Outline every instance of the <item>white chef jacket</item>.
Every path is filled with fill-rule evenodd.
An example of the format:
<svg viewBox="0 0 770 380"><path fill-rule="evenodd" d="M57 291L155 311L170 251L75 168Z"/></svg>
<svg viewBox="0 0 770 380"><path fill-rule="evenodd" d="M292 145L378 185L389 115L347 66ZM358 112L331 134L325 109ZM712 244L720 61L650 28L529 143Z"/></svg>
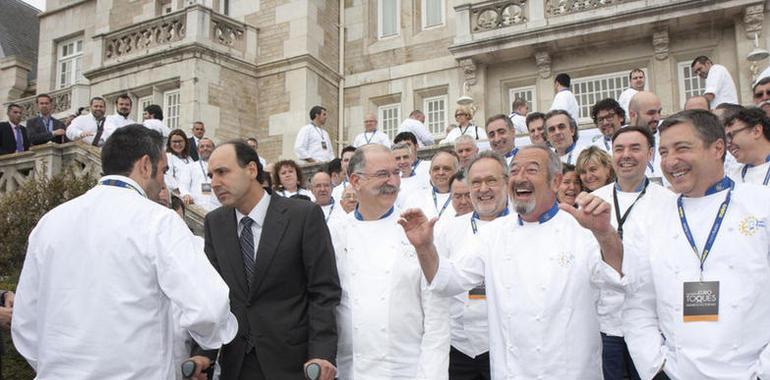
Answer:
<svg viewBox="0 0 770 380"><path fill-rule="evenodd" d="M644 194L635 204L628 215L623 225L623 237L630 236L634 237L645 233L647 224L652 223L650 210L655 209L675 198L675 194L660 185L650 182ZM607 335L621 337L623 336L622 325L622 308L625 297L622 289L607 288L601 289L599 302L597 307L601 331ZM610 220L613 227L618 229L618 217L614 206L613 189L616 183L614 182L595 190L592 194L597 196L609 203L611 210ZM642 189L636 189L640 191L629 192L617 191L619 205L621 218L638 197ZM624 252L624 258L622 268L624 272L628 271L630 256L635 253L627 248Z"/></svg>
<svg viewBox="0 0 770 380"><path fill-rule="evenodd" d="M341 202L343 195L343 193L347 186L349 186L349 183L346 176L345 176L340 184L336 186L332 189L332 191L331 195L334 200L336 205L335 207L339 207L341 210Z"/></svg>
<svg viewBox="0 0 770 380"><path fill-rule="evenodd" d="M111 133L118 129L127 125L137 123L129 117L124 117L116 113L111 115L106 116L105 123L105 127L110 129Z"/></svg>
<svg viewBox="0 0 770 380"><path fill-rule="evenodd" d="M207 211L210 211L222 205L213 193L213 189L209 194L204 194L202 184L211 184L211 181L207 174L208 172L208 162L201 159L187 164L186 170L182 170L178 183L178 187L181 196L190 195L193 199L194 203Z"/></svg>
<svg viewBox="0 0 770 380"><path fill-rule="evenodd" d="M67 127L66 132L67 138L73 141L80 140L87 144L92 145L95 136L97 132L97 121L92 114L87 114L78 116L72 120L71 124ZM102 146L114 130L106 127L106 118L103 125L103 132L98 143L98 146ZM93 132L94 135L80 139L80 134L83 132Z"/></svg>
<svg viewBox="0 0 770 380"><path fill-rule="evenodd" d="M713 64L709 70L705 83L704 95L710 93L714 95L714 98L710 105L711 110L723 103L739 104L736 88L732 78L728 71L724 66L717 64Z"/></svg>
<svg viewBox="0 0 770 380"><path fill-rule="evenodd" d="M164 139L167 139L170 134L171 130L167 127L165 125L162 120L154 119L147 119L149 120L144 120L143 124L146 128L154 130L158 132L162 135Z"/></svg>
<svg viewBox="0 0 770 380"><path fill-rule="evenodd" d="M665 362L665 372L671 379L743 379L770 378L770 305L765 294L770 287L770 266L768 260L770 249L770 232L767 225L770 214L770 194L764 186L736 183L722 224L711 251L704 265L703 281L719 281L719 309L718 322L683 322L683 283L700 279L700 263L683 232L675 198L661 205L643 235L630 240L624 237L627 248L635 250L630 268L623 280L626 296L623 312L623 327L625 338L637 370L643 379L650 379ZM712 225L727 191L723 191L697 198L683 198L683 207L698 250L702 251Z"/></svg>
<svg viewBox="0 0 770 380"><path fill-rule="evenodd" d="M554 110L558 109L566 111L575 121L575 122L579 122L579 107L576 98L572 92L568 89L564 89L556 93L552 104L550 110Z"/></svg>
<svg viewBox="0 0 770 380"><path fill-rule="evenodd" d="M319 162L326 162L334 159L334 150L328 132L312 123L309 123L300 129L296 137L294 149L295 153L299 159L311 158ZM326 149L323 148L322 142L325 142Z"/></svg>
<svg viewBox="0 0 770 380"><path fill-rule="evenodd" d="M524 134L528 133L528 129L526 123L526 115L520 115L514 112L509 115L509 117L512 122L517 133Z"/></svg>
<svg viewBox="0 0 770 380"><path fill-rule="evenodd" d="M341 206L339 202L337 202L332 196L331 202L327 205L320 206L324 215L324 218L327 224L338 217L346 214L344 210Z"/></svg>
<svg viewBox="0 0 770 380"><path fill-rule="evenodd" d="M651 179L659 179L662 183L664 187L670 187L670 183L665 176L662 170L661 165L662 160L659 152L660 140L660 133L654 134L655 145L653 148L653 152L652 161L649 163L645 172L645 176Z"/></svg>
<svg viewBox="0 0 770 380"><path fill-rule="evenodd" d="M432 135L425 125L417 119L407 118L402 122L397 131L397 134L403 132L409 132L415 135L417 139L419 147L429 146L434 144L434 140Z"/></svg>
<svg viewBox="0 0 770 380"><path fill-rule="evenodd" d="M37 379L174 379L175 325L171 322L172 304L182 312L178 322L204 349L214 349L232 340L237 332L237 321L230 311L227 286L210 264L188 228L175 212L145 198L140 186L129 178L120 176L107 176L102 178L125 181L136 189L98 185L83 195L56 208L45 215L30 235L29 244L15 299L12 332L15 346L37 372Z"/></svg>
<svg viewBox="0 0 770 380"><path fill-rule="evenodd" d="M638 91L634 89L629 87L623 91L620 95L617 100L619 104L624 111L626 120L630 119L629 118L629 107L630 101L633 97Z"/></svg>
<svg viewBox="0 0 770 380"><path fill-rule="evenodd" d="M477 126L472 123L464 128L459 126L451 130L443 140L441 140L440 144L449 143L454 143L456 139L463 135L466 135L471 137L478 141L487 141L488 139L485 129ZM479 149L481 150L481 146Z"/></svg>
<svg viewBox="0 0 770 380"><path fill-rule="evenodd" d="M400 217L400 210L394 209L390 214L377 221L359 221L352 212L332 225L330 229L335 252L342 293L337 312L338 351L337 356L338 375L340 380L383 379L448 379L449 342L448 300L430 292L421 270L415 250L408 240L402 228L397 222Z"/></svg>
<svg viewBox="0 0 770 380"><path fill-rule="evenodd" d="M169 190L172 191L179 189L179 182L183 176L182 172L188 170L188 164L194 162L189 156L187 158L183 159L171 153L166 153L168 165L169 166L167 171L164 175L164 180Z"/></svg>
<svg viewBox="0 0 770 380"><path fill-rule="evenodd" d="M611 155L612 157L612 145L611 136L609 137L605 137L604 135L601 135L597 136L596 140L591 143L591 146L595 146ZM577 158L577 156L576 155L575 158L575 162Z"/></svg>
<svg viewBox="0 0 770 380"><path fill-rule="evenodd" d="M565 154L560 156L560 161L563 163L567 163L572 165L576 165L577 160L584 147L580 146L576 143L574 143L572 148L568 150Z"/></svg>
<svg viewBox="0 0 770 380"><path fill-rule="evenodd" d="M486 299L469 299L469 293L465 292L454 296L450 304L450 314L451 346L455 348L467 356L474 358L489 351L489 332ZM456 260L465 253L463 249L468 245L468 241L474 237L474 233L471 220L473 213L463 215L448 219L441 230L435 233L435 243L438 254L445 258ZM474 219L478 231L485 227L489 222L478 219Z"/></svg>
<svg viewBox="0 0 770 380"><path fill-rule="evenodd" d="M401 202L404 208L420 208L429 219L437 217L441 220L453 218L456 214L451 201L451 192L439 193L428 181L428 184L412 188L412 194L406 195Z"/></svg>
<svg viewBox="0 0 770 380"><path fill-rule="evenodd" d="M768 178L768 184L770 184L770 161L769 161L757 166L751 166L743 164L740 164L734 167L729 171L726 171L727 175L734 181L737 183L751 183L759 185L765 185L765 179ZM726 164L727 166L727 159Z"/></svg>
<svg viewBox="0 0 770 380"><path fill-rule="evenodd" d="M292 196L297 194L304 195L310 198L312 200L310 201L315 201L315 198L311 191L308 190L303 188L297 188L297 190L298 191L292 192L285 190L276 190L275 193L286 198L290 198Z"/></svg>
<svg viewBox="0 0 770 380"><path fill-rule="evenodd" d="M599 295L598 288L607 284L619 285L619 275L600 259L598 244L590 231L583 229L570 214L559 211L551 219L543 223L518 223L518 215L514 214L496 219L482 229L464 250L466 254L456 260L439 258L438 271L431 284L431 290L447 296L464 293L484 282L486 286L489 323L491 374L493 379L602 379L601 344L596 305Z"/></svg>
<svg viewBox="0 0 770 380"><path fill-rule="evenodd" d="M363 132L357 135L352 144L355 148L368 144L380 144L385 146L389 148L391 147L391 141L388 135L378 130L371 132Z"/></svg>

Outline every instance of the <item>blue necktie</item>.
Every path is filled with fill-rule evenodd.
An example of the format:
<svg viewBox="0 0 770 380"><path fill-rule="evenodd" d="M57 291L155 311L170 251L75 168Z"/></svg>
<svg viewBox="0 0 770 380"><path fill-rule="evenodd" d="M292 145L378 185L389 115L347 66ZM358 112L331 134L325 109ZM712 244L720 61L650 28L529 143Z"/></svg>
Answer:
<svg viewBox="0 0 770 380"><path fill-rule="evenodd" d="M250 292L251 291L255 266L255 257L254 259L255 251L253 233L251 227L254 221L250 217L246 216L240 220L240 222L242 229L239 241L246 275Z"/></svg>
<svg viewBox="0 0 770 380"><path fill-rule="evenodd" d="M15 132L16 148L16 152L22 152L24 151L24 147L23 138L21 131L21 126L15 126Z"/></svg>

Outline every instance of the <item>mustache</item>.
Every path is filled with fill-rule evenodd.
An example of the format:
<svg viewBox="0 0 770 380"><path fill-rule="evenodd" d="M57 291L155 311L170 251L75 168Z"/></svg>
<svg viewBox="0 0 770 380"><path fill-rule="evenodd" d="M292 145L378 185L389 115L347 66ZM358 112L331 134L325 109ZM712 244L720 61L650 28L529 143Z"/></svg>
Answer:
<svg viewBox="0 0 770 380"><path fill-rule="evenodd" d="M400 189L396 186L388 184L385 184L378 189L378 195L388 195L397 193Z"/></svg>

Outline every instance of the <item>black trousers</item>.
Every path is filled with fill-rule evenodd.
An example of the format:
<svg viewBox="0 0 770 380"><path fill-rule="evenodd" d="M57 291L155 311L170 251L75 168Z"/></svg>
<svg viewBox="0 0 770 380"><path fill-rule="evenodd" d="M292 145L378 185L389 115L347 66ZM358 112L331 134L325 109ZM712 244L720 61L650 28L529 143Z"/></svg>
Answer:
<svg viewBox="0 0 770 380"><path fill-rule="evenodd" d="M491 380L490 369L490 364L489 351L474 358L469 357L453 347L450 347L449 380Z"/></svg>
<svg viewBox="0 0 770 380"><path fill-rule="evenodd" d="M245 355L240 372L239 376L239 380L267 380L263 373L254 349L253 348L250 352Z"/></svg>

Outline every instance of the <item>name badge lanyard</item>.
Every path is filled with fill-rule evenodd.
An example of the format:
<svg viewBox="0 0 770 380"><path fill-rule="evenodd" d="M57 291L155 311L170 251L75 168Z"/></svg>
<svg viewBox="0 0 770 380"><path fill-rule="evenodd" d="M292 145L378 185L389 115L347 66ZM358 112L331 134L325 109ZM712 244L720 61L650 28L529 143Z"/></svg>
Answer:
<svg viewBox="0 0 770 380"><path fill-rule="evenodd" d="M704 264L711 250L719 231L731 199L732 182L724 200L720 206L719 210L710 231L702 253L699 253L687 220L683 206L683 197L681 194L677 201L679 216L683 231L694 253L698 258L700 262L700 281L703 282L703 274Z"/></svg>
<svg viewBox="0 0 770 380"><path fill-rule="evenodd" d="M637 197L634 201L628 208L625 213L621 216L620 208L618 200L617 191L617 186L613 186L613 197L615 212L616 219L618 224L617 231L622 241L623 237L623 226L625 222L631 211L637 202L645 195L647 188L649 184L649 179L645 178L641 191Z"/></svg>
<svg viewBox="0 0 770 380"><path fill-rule="evenodd" d="M747 172L747 170L752 166L747 164L741 169L741 178L743 183L745 183L745 176ZM770 181L770 166L769 166L763 181L763 185L767 185ZM770 162L770 154L768 157L767 155L765 162Z"/></svg>
<svg viewBox="0 0 770 380"><path fill-rule="evenodd" d="M140 195L143 197L145 197L144 193L131 184L121 180L115 179L106 179L99 182L100 185L108 186L112 186L124 188L131 189L135 191Z"/></svg>
<svg viewBox="0 0 770 380"><path fill-rule="evenodd" d="M372 133L371 131L371 135L368 139L366 135L367 133L368 132L364 132L364 137L367 144L370 144L373 138L377 131L376 128Z"/></svg>
<svg viewBox="0 0 770 380"><path fill-rule="evenodd" d="M333 197L331 197L331 206L329 210L329 212L325 219L325 220L327 223L329 219L332 214L333 210L334 210L335 202Z"/></svg>
<svg viewBox="0 0 770 380"><path fill-rule="evenodd" d="M432 194L434 205L436 209L438 212L439 219L448 206L451 200L451 196L447 197L447 199L444 204L443 206L439 211L437 193L435 186L432 189Z"/></svg>
<svg viewBox="0 0 770 380"><path fill-rule="evenodd" d="M574 143L568 147L567 152L568 153L567 164L572 164L572 158L574 150L576 146L576 143Z"/></svg>
<svg viewBox="0 0 770 380"><path fill-rule="evenodd" d="M608 152L610 151L610 147L608 142L608 138L604 137L603 138L603 142L605 147Z"/></svg>
<svg viewBox="0 0 770 380"><path fill-rule="evenodd" d="M478 128L473 124L471 123L469 123L469 125L463 129L460 127L461 132L461 136L466 134L467 130L471 127L474 127L475 135L475 139L478 140L479 140Z"/></svg>
<svg viewBox="0 0 770 380"><path fill-rule="evenodd" d="M203 176L203 181L204 183L208 183L208 177L206 171L203 166L202 160L199 160L199 165L201 169Z"/></svg>
<svg viewBox="0 0 770 380"><path fill-rule="evenodd" d="M321 145L323 150L327 150L327 146L324 135L320 127L319 127L314 124L313 123L314 128L317 132L319 135L321 139Z"/></svg>
<svg viewBox="0 0 770 380"><path fill-rule="evenodd" d="M477 222L480 218L477 212L474 211L471 217L471 223L472 231L474 235L477 234L478 230ZM497 218L508 215L509 214L509 210L507 204L505 208L495 217Z"/></svg>

